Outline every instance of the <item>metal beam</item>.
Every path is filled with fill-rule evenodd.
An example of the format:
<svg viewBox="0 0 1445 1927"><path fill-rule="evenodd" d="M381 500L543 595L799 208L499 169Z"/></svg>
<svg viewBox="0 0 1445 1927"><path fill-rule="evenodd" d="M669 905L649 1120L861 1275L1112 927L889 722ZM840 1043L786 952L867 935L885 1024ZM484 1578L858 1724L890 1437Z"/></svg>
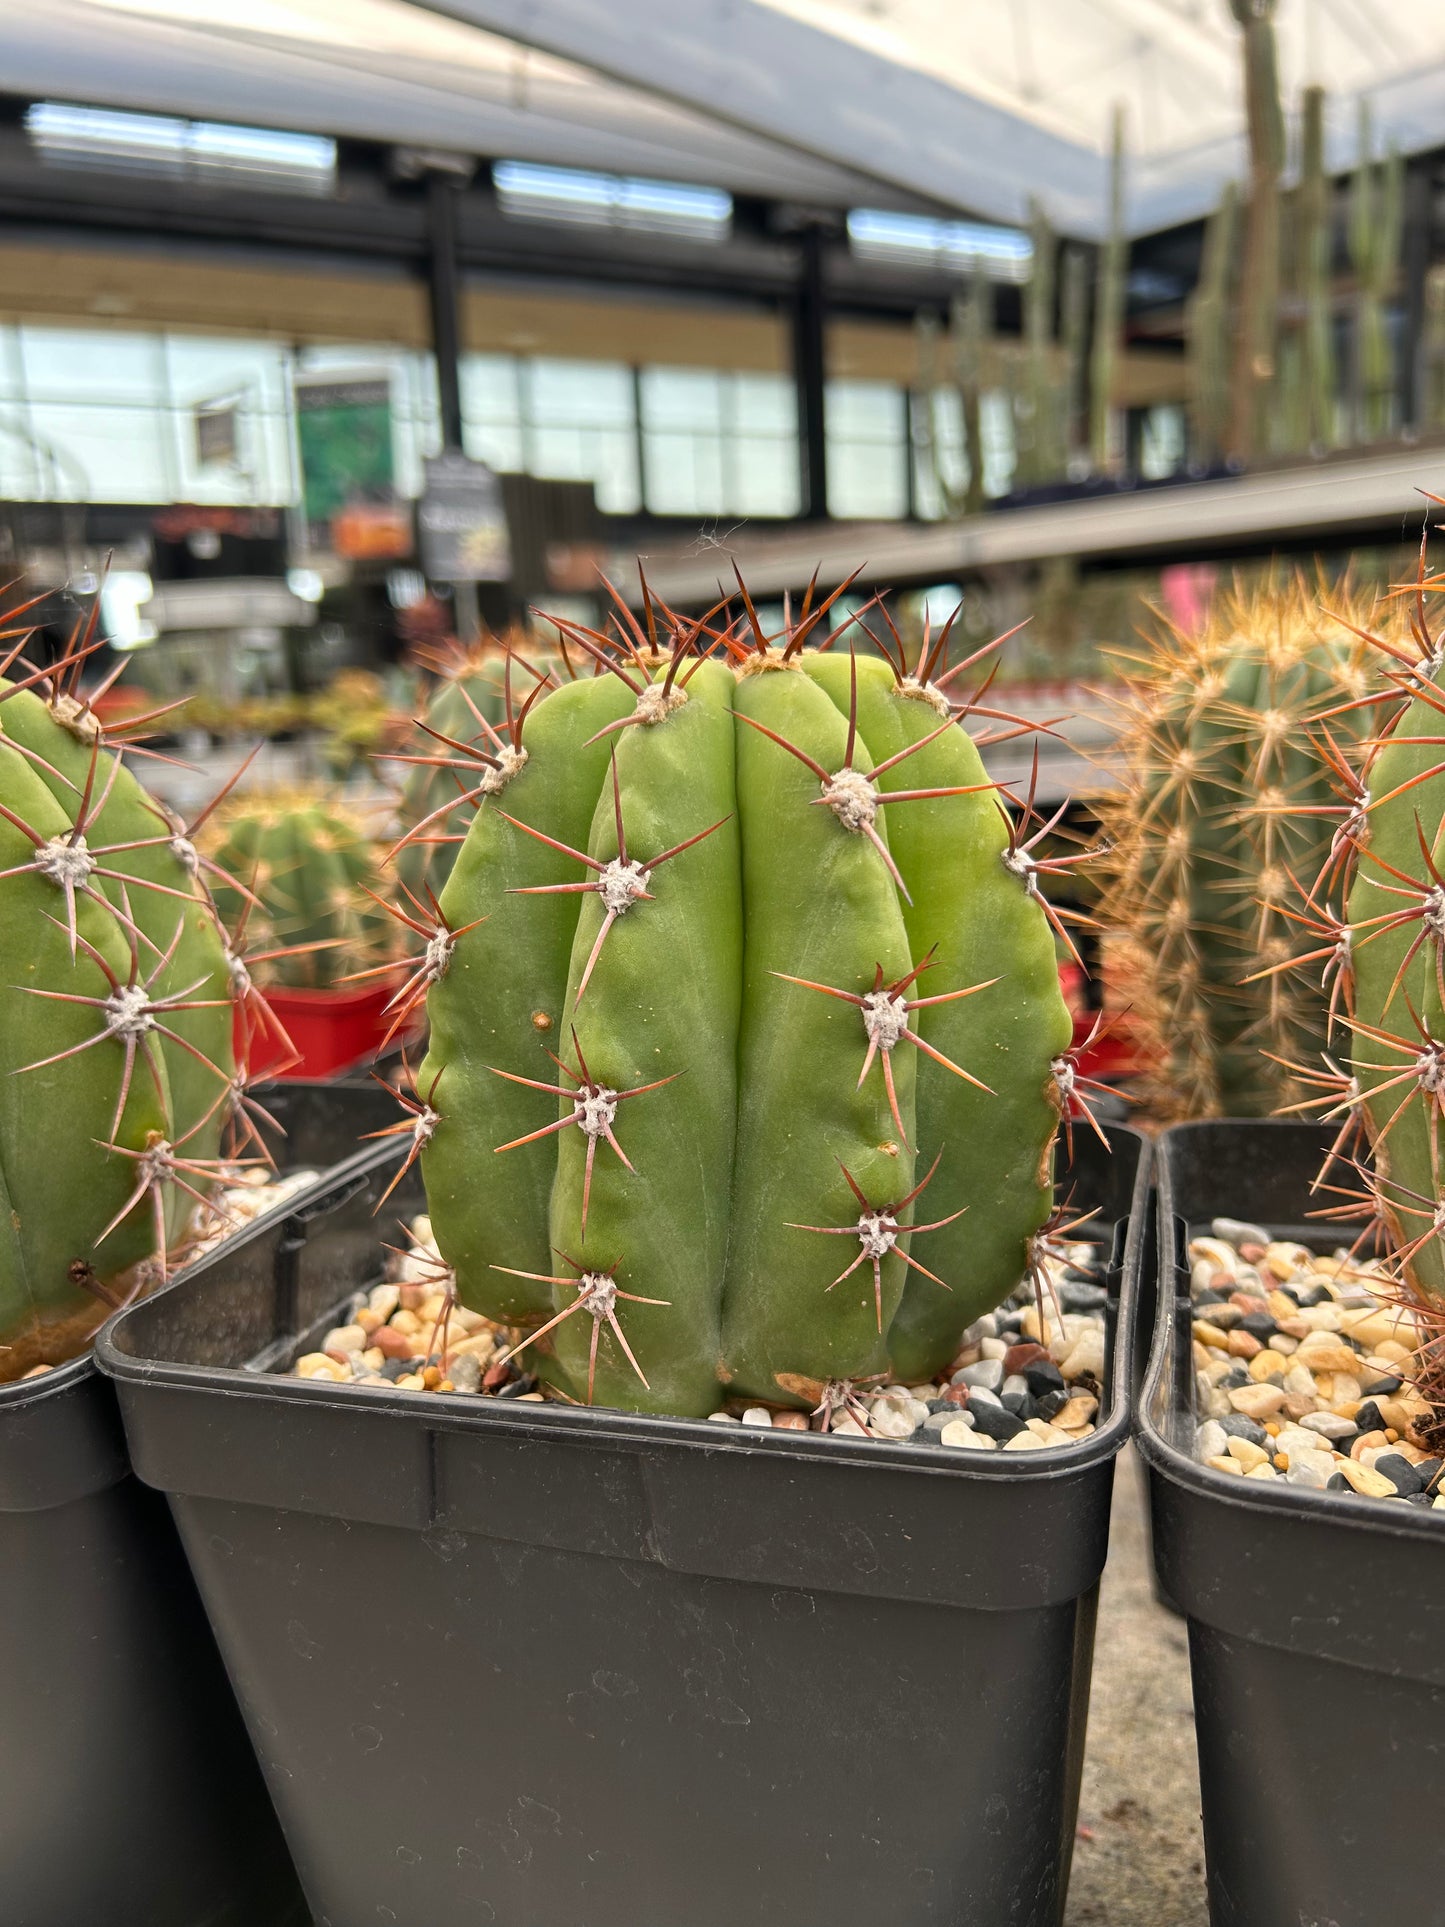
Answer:
<svg viewBox="0 0 1445 1927"><path fill-rule="evenodd" d="M825 233L819 223L807 223L799 237L799 276L793 315L793 356L798 408L801 497L805 517L820 521L828 517L826 442L826 301L823 272Z"/></svg>
<svg viewBox="0 0 1445 1927"><path fill-rule="evenodd" d="M1303 541L1313 545L1347 534L1373 534L1380 540L1406 541L1417 535L1425 505L1422 488L1445 494L1445 446L1437 445L1219 481L1159 488L1043 507L986 513L955 523L911 528L901 524L845 523L734 540L721 556L654 552L645 558L650 586L667 601L682 608L710 602L735 559L753 593L770 597L802 589L817 568L820 581L831 586L862 562L860 581L875 586L949 581L980 569L1062 556L1135 559L1245 552Z"/></svg>
<svg viewBox="0 0 1445 1927"><path fill-rule="evenodd" d="M1054 224L1069 233L1098 234L1105 204L1106 166L1102 156L924 73L752 0L631 0L624 6L598 6L594 0L421 0L430 10L494 31L750 133L950 208L1009 222L1025 220L1030 194L1046 192Z"/></svg>

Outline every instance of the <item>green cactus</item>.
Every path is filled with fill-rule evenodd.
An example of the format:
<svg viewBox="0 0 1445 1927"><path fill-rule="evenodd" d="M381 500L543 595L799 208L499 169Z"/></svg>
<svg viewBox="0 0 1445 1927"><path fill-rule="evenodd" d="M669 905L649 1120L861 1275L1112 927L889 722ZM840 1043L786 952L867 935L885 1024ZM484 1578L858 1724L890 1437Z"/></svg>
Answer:
<svg viewBox="0 0 1445 1927"><path fill-rule="evenodd" d="M1237 186L1227 182L1219 204L1206 223L1199 281L1188 303L1186 324L1191 400L1193 453L1206 464L1220 460L1227 446L1230 400L1231 293L1237 240L1239 201Z"/></svg>
<svg viewBox="0 0 1445 1927"><path fill-rule="evenodd" d="M1353 704L1366 687L1364 648L1320 604L1321 598L1363 628L1370 606L1348 594L1328 594L1298 580L1221 599L1199 634L1170 630L1161 647L1129 662L1126 746L1132 778L1125 790L1102 801L1101 813L1113 840L1104 922L1127 935L1129 967L1140 984L1139 1015L1152 1021L1168 1068L1160 1105L1177 1116L1262 1115L1299 1100L1329 1043L1330 1007L1297 959L1302 928L1314 933L1320 914L1308 893L1334 842L1338 787L1349 788L1348 749L1368 725Z"/></svg>
<svg viewBox="0 0 1445 1927"><path fill-rule="evenodd" d="M911 675L902 659L819 652L830 597L771 645L752 618L745 632L677 628L672 654L656 657L635 632L611 672L548 691L534 704L500 790L480 800L413 981L426 989L431 1043L401 1126L424 1173L433 1228L467 1305L525 1330L528 1358L573 1397L663 1413L703 1415L729 1394L816 1405L838 1384L892 1369L910 1383L949 1361L967 1324L1017 1286L1035 1259L1052 1200L1052 1146L1074 1074L1031 805L1021 825L1006 816L966 733L953 725L938 644Z"/></svg>
<svg viewBox="0 0 1445 1927"><path fill-rule="evenodd" d="M1250 162L1250 186L1239 290L1238 324L1235 341L1228 452L1246 460L1270 445L1270 412L1275 386L1280 256L1280 179L1285 159L1285 127L1281 102L1274 22L1278 0L1230 0L1231 11L1241 30Z"/></svg>
<svg viewBox="0 0 1445 1927"><path fill-rule="evenodd" d="M1437 1336L1445 1324L1445 1190L1442 1183L1441 1126L1445 1113L1445 804L1445 767L1441 747L1445 689L1445 629L1431 630L1427 594L1445 588L1445 577L1427 578L1422 550L1420 585L1412 606L1408 638L1383 637L1388 669L1403 694L1396 717L1380 714L1371 754L1364 757L1351 833L1355 865L1347 901L1346 974L1352 1004L1350 1074L1333 1094L1338 1113L1350 1117L1361 1094L1364 1122L1373 1148L1374 1196L1390 1234L1403 1285ZM1434 1348L1424 1388L1435 1405L1445 1404L1445 1359Z"/></svg>
<svg viewBox="0 0 1445 1927"><path fill-rule="evenodd" d="M80 1350L107 1311L163 1274L211 1185L223 1130L245 1116L232 1048L232 963L190 834L142 789L79 687L81 674L96 644L87 633L48 674L27 668L23 637L0 663L0 1381Z"/></svg>
<svg viewBox="0 0 1445 1927"><path fill-rule="evenodd" d="M217 906L228 927L247 933L265 947L251 971L257 982L289 989L320 989L384 966L391 948L390 925L372 844L361 824L318 791L297 790L247 794L218 812L206 848L228 877L214 886Z"/></svg>
<svg viewBox="0 0 1445 1927"><path fill-rule="evenodd" d="M1380 163L1372 160L1373 141L1368 103L1361 100L1359 112L1359 159L1351 190L1348 226L1349 250L1357 284L1354 380L1357 440L1377 440L1390 432L1395 409L1395 376L1387 309L1398 279L1403 225L1404 173L1402 157L1392 146Z"/></svg>
<svg viewBox="0 0 1445 1927"><path fill-rule="evenodd" d="M1128 258L1128 244L1124 225L1125 121L1123 106L1116 105L1112 114L1109 223L1099 262L1090 384L1091 425L1089 434L1094 467L1102 472L1115 465L1114 425L1114 392L1118 358L1123 339Z"/></svg>
<svg viewBox="0 0 1445 1927"><path fill-rule="evenodd" d="M1021 389L1015 394L1017 460L1014 479L1015 486L1028 486L1056 480L1064 471L1063 428L1055 364L1054 327L1057 239L1041 203L1034 199L1030 209L1031 258L1029 276L1022 293L1024 349Z"/></svg>

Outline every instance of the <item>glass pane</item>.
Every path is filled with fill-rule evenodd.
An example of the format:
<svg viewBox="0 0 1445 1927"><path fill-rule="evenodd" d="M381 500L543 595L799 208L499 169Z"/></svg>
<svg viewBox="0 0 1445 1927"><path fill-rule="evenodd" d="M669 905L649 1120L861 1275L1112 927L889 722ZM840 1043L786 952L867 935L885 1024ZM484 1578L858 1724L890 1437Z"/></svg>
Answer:
<svg viewBox="0 0 1445 1927"><path fill-rule="evenodd" d="M840 517L895 519L907 513L907 464L910 459L903 391L893 383L841 380L827 383L826 404L828 497L831 514Z"/></svg>
<svg viewBox="0 0 1445 1927"><path fill-rule="evenodd" d="M631 371L624 364L540 358L531 358L526 362L525 409L529 420L540 425L569 424L631 428L633 417L633 391Z"/></svg>

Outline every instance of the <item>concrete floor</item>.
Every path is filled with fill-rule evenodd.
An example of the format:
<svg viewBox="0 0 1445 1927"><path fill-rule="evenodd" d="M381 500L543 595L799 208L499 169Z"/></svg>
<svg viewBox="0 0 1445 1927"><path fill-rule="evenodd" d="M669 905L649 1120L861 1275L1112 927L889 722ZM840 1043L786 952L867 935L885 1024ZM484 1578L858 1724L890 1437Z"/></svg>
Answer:
<svg viewBox="0 0 1445 1927"><path fill-rule="evenodd" d="M1157 1603L1152 1590L1142 1466L1131 1447L1120 1458L1116 1477L1109 1557L1102 1585L1084 1774L1066 1927L1208 1927L1187 1643L1184 1623Z"/></svg>

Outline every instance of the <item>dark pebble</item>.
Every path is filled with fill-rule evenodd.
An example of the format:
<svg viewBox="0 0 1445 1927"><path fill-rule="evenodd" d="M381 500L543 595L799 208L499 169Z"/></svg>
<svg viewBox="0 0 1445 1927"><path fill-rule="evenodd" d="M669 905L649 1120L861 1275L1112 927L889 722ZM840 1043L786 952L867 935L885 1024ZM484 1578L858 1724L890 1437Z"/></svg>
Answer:
<svg viewBox="0 0 1445 1927"><path fill-rule="evenodd" d="M1232 1369L1217 1381L1217 1389L1228 1390L1241 1388L1251 1383L1248 1372L1242 1365Z"/></svg>
<svg viewBox="0 0 1445 1927"><path fill-rule="evenodd" d="M1328 1289L1321 1285L1308 1290L1292 1292L1302 1308L1310 1308L1332 1300L1332 1295Z"/></svg>
<svg viewBox="0 0 1445 1927"><path fill-rule="evenodd" d="M537 1381L535 1377L528 1375L516 1379L500 1387L494 1395L498 1400L515 1399L526 1393L536 1389Z"/></svg>
<svg viewBox="0 0 1445 1927"><path fill-rule="evenodd" d="M1004 1406L974 1401L970 1406L977 1431L1002 1443L1025 1429L1024 1421Z"/></svg>
<svg viewBox="0 0 1445 1927"><path fill-rule="evenodd" d="M1229 1295L1227 1291L1214 1288L1206 1288L1196 1291L1193 1295L1193 1301L1195 1305L1214 1305L1226 1302Z"/></svg>
<svg viewBox="0 0 1445 1927"><path fill-rule="evenodd" d="M1361 1404L1353 1419L1358 1434L1386 1429L1385 1423L1375 1403L1370 1399Z"/></svg>
<svg viewBox="0 0 1445 1927"><path fill-rule="evenodd" d="M1299 1288L1280 1284L1276 1284L1273 1289L1280 1291L1287 1297L1293 1300L1297 1305L1302 1303Z"/></svg>
<svg viewBox="0 0 1445 1927"><path fill-rule="evenodd" d="M1276 1333L1276 1320L1266 1312L1249 1314L1241 1318L1239 1328L1265 1343Z"/></svg>
<svg viewBox="0 0 1445 1927"><path fill-rule="evenodd" d="M1238 1437L1262 1448L1267 1446L1268 1435L1263 1425L1243 1414L1231 1413L1216 1421L1228 1436Z"/></svg>
<svg viewBox="0 0 1445 1927"><path fill-rule="evenodd" d="M1422 1490L1423 1484L1414 1465L1402 1455L1397 1453L1384 1453L1374 1460L1373 1468L1390 1481L1401 1494L1409 1496Z"/></svg>
<svg viewBox="0 0 1445 1927"><path fill-rule="evenodd" d="M380 1368L381 1375L393 1383L400 1378L409 1374L415 1369L414 1361L407 1359L387 1359Z"/></svg>
<svg viewBox="0 0 1445 1927"><path fill-rule="evenodd" d="M1432 1508L1434 1504L1434 1496L1424 1491L1403 1494L1407 1502L1425 1508Z"/></svg>
<svg viewBox="0 0 1445 1927"><path fill-rule="evenodd" d="M1031 1393L1038 1397L1063 1390L1066 1386L1061 1371L1051 1359L1044 1357L1024 1366L1022 1373Z"/></svg>
<svg viewBox="0 0 1445 1927"><path fill-rule="evenodd" d="M1358 1428L1354 1431L1329 1438L1323 1442L1330 1448L1348 1456L1353 1445L1360 1436Z"/></svg>
<svg viewBox="0 0 1445 1927"><path fill-rule="evenodd" d="M1403 1380L1398 1376L1385 1376L1373 1380L1362 1388L1365 1396L1370 1399L1392 1396L1401 1389Z"/></svg>
<svg viewBox="0 0 1445 1927"><path fill-rule="evenodd" d="M1049 1420L1068 1402L1069 1393L1067 1389L1060 1391L1048 1392L1037 1398L1037 1415L1040 1419Z"/></svg>
<svg viewBox="0 0 1445 1927"><path fill-rule="evenodd" d="M1352 1488L1342 1474L1335 1473L1327 1480L1325 1488L1328 1491L1334 1491L1353 1492Z"/></svg>
<svg viewBox="0 0 1445 1927"><path fill-rule="evenodd" d="M1422 1488L1429 1490L1440 1476L1442 1467L1445 1467L1445 1461L1437 1457L1425 1460L1416 1465L1414 1469L1422 1484Z"/></svg>
<svg viewBox="0 0 1445 1927"><path fill-rule="evenodd" d="M1108 1294L1106 1288L1097 1284L1067 1280L1060 1286L1060 1299L1064 1310L1077 1313L1100 1309L1107 1303Z"/></svg>
<svg viewBox="0 0 1445 1927"><path fill-rule="evenodd" d="M1002 1395L1002 1403L1006 1409L1022 1420L1037 1416L1037 1401L1028 1393L1011 1392Z"/></svg>

